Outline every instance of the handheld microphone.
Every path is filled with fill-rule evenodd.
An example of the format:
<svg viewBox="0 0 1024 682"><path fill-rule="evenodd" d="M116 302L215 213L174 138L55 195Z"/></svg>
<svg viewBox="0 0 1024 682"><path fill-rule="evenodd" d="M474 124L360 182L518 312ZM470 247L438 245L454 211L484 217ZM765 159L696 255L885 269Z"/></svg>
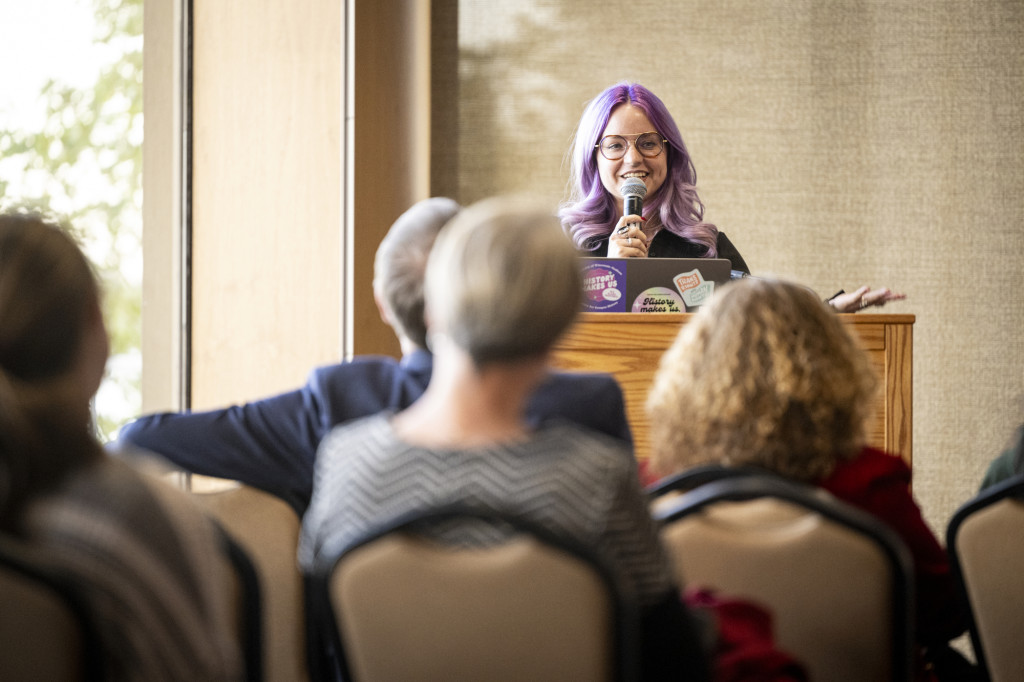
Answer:
<svg viewBox="0 0 1024 682"><path fill-rule="evenodd" d="M642 216L642 212L643 200L647 192L647 188L643 181L638 178L628 178L621 187L620 191L625 200L624 211L624 215L633 215Z"/></svg>

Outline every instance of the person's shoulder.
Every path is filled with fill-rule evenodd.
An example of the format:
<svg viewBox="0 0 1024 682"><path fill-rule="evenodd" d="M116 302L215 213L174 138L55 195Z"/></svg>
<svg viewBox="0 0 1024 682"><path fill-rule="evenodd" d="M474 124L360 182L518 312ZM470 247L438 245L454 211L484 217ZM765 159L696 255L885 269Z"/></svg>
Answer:
<svg viewBox="0 0 1024 682"><path fill-rule="evenodd" d="M307 383L321 387L327 387L341 383L350 387L353 382L372 382L389 381L398 375L414 381L428 380L432 369L432 355L426 351L417 351L405 356L400 360L390 356L380 355L362 355L340 363L318 366L311 371Z"/></svg>
<svg viewBox="0 0 1024 682"><path fill-rule="evenodd" d="M389 356L366 355L358 356L345 362L320 366L312 370L307 380L304 390L314 394L340 400L346 404L350 403L359 404L369 402L374 406L372 412L385 405L376 405L385 400L396 377L411 375L409 369L399 361ZM418 383L418 378L409 377Z"/></svg>
<svg viewBox="0 0 1024 682"><path fill-rule="evenodd" d="M559 419L570 421L606 434L625 442L632 443L625 407L624 391L612 375L596 373L549 372L545 380L534 392L527 407L528 418L531 423L540 424Z"/></svg>
<svg viewBox="0 0 1024 682"><path fill-rule="evenodd" d="M545 442L563 452L569 453L569 458L584 458L612 462L617 466L624 464L635 467L635 461L631 450L621 440L604 433L568 420L558 419L549 423L538 432Z"/></svg>
<svg viewBox="0 0 1024 682"><path fill-rule="evenodd" d="M548 372L548 379L555 382L564 382L571 385L587 385L595 383L617 383L614 377L610 374L602 372L590 372L568 371L554 369Z"/></svg>
<svg viewBox="0 0 1024 682"><path fill-rule="evenodd" d="M866 445L854 457L840 460L831 474L822 482L822 486L838 493L842 491L852 492L894 482L900 485L909 485L911 480L911 469L900 457Z"/></svg>
<svg viewBox="0 0 1024 682"><path fill-rule="evenodd" d="M887 473L898 474L909 473L910 469L906 462L899 456L870 446L864 446L855 460L863 468L869 468L880 473Z"/></svg>
<svg viewBox="0 0 1024 682"><path fill-rule="evenodd" d="M718 229L716 239L716 245L719 251L727 250L730 251L734 251L735 247L724 231Z"/></svg>
<svg viewBox="0 0 1024 682"><path fill-rule="evenodd" d="M186 528L189 532L209 529L208 518L192 494L174 484L158 471L136 462L128 462L105 456L74 473L35 506L33 513L36 532L54 539L66 534L77 536L83 543L99 547L107 544L109 529L119 528L118 533L127 541L144 544L154 550L162 548L167 556L174 555L176 534L163 532L172 527Z"/></svg>
<svg viewBox="0 0 1024 682"><path fill-rule="evenodd" d="M320 380L328 380L334 377L362 374L369 374L392 373L398 370L400 363L394 357L379 355L354 356L351 360L338 363L318 366L311 371L310 376Z"/></svg>
<svg viewBox="0 0 1024 682"><path fill-rule="evenodd" d="M1019 453L1015 450L1011 448L1004 451L990 462L987 468L980 487L982 489L990 487L1019 473Z"/></svg>
<svg viewBox="0 0 1024 682"><path fill-rule="evenodd" d="M387 410L376 414L358 418L333 426L321 443L320 451L321 455L328 456L333 452L348 452L352 444L378 442L393 437L394 433L391 424L392 411Z"/></svg>
<svg viewBox="0 0 1024 682"><path fill-rule="evenodd" d="M606 391L622 391L619 383L612 375L603 373L591 373L571 372L552 370L538 389L555 393L578 394L585 399L589 397L598 401Z"/></svg>
<svg viewBox="0 0 1024 682"><path fill-rule="evenodd" d="M138 505L157 504L162 512L195 517L207 517L196 497L191 493L173 482L167 475L167 471L158 460L154 460L144 457L124 461L113 457L104 457L94 466L92 479L99 489L116 490L123 496L132 495Z"/></svg>
<svg viewBox="0 0 1024 682"><path fill-rule="evenodd" d="M123 510L129 509L139 504L147 504L151 502L142 467L138 462L130 462L116 457L104 456L72 472L47 497L49 502L54 502Z"/></svg>
<svg viewBox="0 0 1024 682"><path fill-rule="evenodd" d="M904 460L897 455L869 446L861 447L859 454L839 465L869 477L886 477L893 476L910 478L910 468Z"/></svg>

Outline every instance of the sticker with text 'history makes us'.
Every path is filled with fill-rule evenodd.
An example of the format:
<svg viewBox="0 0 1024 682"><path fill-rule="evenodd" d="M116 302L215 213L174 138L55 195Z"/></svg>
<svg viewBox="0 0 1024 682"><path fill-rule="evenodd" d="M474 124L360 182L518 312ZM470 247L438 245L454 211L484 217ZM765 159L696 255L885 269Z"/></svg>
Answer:
<svg viewBox="0 0 1024 682"><path fill-rule="evenodd" d="M625 273L621 268L613 264L605 262L586 263L583 270L584 296L584 310L595 312L625 312Z"/></svg>
<svg viewBox="0 0 1024 682"><path fill-rule="evenodd" d="M666 287L652 287L640 293L634 300L632 306L632 313L674 313L685 312L685 307L679 294Z"/></svg>

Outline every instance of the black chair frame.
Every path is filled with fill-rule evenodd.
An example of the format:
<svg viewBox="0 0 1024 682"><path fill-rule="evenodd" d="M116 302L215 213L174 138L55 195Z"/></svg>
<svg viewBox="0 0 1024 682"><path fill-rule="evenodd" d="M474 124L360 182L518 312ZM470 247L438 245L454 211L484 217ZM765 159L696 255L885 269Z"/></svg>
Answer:
<svg viewBox="0 0 1024 682"><path fill-rule="evenodd" d="M650 499L672 492L687 492L710 482L726 479L753 476L766 476L780 478L777 474L766 469L750 465L732 466L712 464L694 467L658 480L646 487L645 492Z"/></svg>

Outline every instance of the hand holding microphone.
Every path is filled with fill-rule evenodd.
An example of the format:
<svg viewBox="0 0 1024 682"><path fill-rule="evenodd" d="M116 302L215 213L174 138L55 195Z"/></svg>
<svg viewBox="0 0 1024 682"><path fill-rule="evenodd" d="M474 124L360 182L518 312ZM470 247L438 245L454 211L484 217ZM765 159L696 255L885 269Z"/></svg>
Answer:
<svg viewBox="0 0 1024 682"><path fill-rule="evenodd" d="M624 199L624 215L617 223L609 240L608 257L646 257L648 248L647 239L641 228L643 200L647 192L646 185L639 178L628 178L621 187L620 191Z"/></svg>

